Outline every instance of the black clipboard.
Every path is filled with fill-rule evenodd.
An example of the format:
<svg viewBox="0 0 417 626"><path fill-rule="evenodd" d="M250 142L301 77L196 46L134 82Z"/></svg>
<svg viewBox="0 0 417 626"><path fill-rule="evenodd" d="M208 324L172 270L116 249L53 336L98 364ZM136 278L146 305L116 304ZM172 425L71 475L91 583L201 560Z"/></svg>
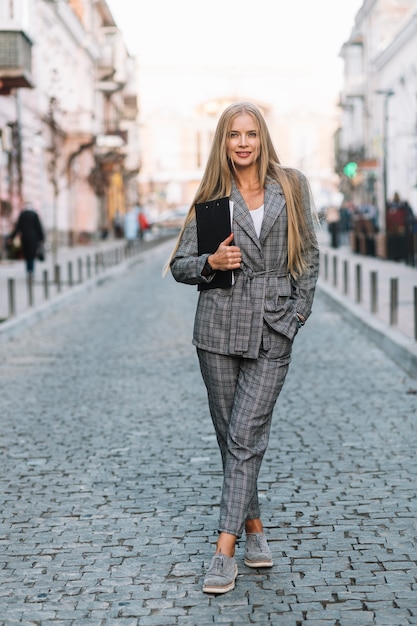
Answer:
<svg viewBox="0 0 417 626"><path fill-rule="evenodd" d="M232 232L229 197L225 197L218 199L196 204L195 209L197 229L198 249L198 256L207 253L211 254L216 251L220 243L226 239ZM217 271L211 282L198 284L198 290L218 288L228 288L232 286L233 282L233 273L231 269L226 271Z"/></svg>

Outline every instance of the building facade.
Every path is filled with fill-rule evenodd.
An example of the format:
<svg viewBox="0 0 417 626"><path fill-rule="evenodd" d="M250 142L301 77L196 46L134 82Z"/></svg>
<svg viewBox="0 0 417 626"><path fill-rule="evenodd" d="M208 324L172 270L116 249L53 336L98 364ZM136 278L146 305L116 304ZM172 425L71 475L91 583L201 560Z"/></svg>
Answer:
<svg viewBox="0 0 417 626"><path fill-rule="evenodd" d="M376 252L379 256L389 256L389 225L387 228L387 212L395 193L417 213L417 0L365 0L358 13L349 39L343 46L340 54L344 62L344 86L341 94L340 105L343 113L336 144L336 159L345 198L358 206L371 205L376 206L378 217L378 228Z"/></svg>
<svg viewBox="0 0 417 626"><path fill-rule="evenodd" d="M137 178L140 160L137 126L136 60L130 56L105 0L11 0L0 4L0 129L1 133L0 174L1 227L3 236L9 230L24 202L31 202L39 212L53 244L61 242L81 242L108 232L116 211L124 213L128 204L137 201Z"/></svg>

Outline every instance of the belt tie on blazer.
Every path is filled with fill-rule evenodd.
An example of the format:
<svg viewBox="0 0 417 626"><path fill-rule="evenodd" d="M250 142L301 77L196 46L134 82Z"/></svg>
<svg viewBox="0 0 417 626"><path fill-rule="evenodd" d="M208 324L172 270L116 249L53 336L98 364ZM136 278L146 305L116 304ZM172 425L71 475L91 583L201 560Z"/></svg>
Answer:
<svg viewBox="0 0 417 626"><path fill-rule="evenodd" d="M288 274L284 274L276 268L256 272L242 264L241 269L243 276L242 297L241 304L239 308L238 317L236 325L235 344L235 348L236 352L241 352L242 354L248 350L253 311L253 306L251 302L253 294L252 293L253 280L259 278L271 277L283 278L287 278ZM265 281L263 281L263 285L262 302L265 298Z"/></svg>

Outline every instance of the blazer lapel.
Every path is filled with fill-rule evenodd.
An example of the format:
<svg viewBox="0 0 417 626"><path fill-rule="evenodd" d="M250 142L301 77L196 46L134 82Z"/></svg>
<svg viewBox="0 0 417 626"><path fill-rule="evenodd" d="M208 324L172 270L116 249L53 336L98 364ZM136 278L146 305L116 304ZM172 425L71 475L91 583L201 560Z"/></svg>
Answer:
<svg viewBox="0 0 417 626"><path fill-rule="evenodd" d="M234 184L230 198L233 202L233 219L245 232L253 241L258 248L261 249L260 241L257 236L251 215L239 191Z"/></svg>
<svg viewBox="0 0 417 626"><path fill-rule="evenodd" d="M285 198L280 186L275 184L268 184L267 182L265 190L264 215L260 236L260 242L262 244L270 231L276 220L282 211L285 204Z"/></svg>

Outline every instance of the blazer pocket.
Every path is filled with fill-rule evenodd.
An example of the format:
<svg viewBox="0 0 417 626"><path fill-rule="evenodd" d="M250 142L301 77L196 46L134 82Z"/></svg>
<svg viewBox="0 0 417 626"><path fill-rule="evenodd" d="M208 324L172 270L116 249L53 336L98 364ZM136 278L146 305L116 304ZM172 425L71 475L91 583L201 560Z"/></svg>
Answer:
<svg viewBox="0 0 417 626"><path fill-rule="evenodd" d="M230 331L230 323L232 296L231 298L232 289L217 289L201 291L199 297L194 326L194 338L202 344L206 345L210 345L214 348L222 347L224 350L223 344Z"/></svg>
<svg viewBox="0 0 417 626"><path fill-rule="evenodd" d="M265 303L265 312L274 312L285 307L288 301L292 296L293 294L291 282L289 276L284 276L280 277L270 277L267 283L267 289Z"/></svg>

